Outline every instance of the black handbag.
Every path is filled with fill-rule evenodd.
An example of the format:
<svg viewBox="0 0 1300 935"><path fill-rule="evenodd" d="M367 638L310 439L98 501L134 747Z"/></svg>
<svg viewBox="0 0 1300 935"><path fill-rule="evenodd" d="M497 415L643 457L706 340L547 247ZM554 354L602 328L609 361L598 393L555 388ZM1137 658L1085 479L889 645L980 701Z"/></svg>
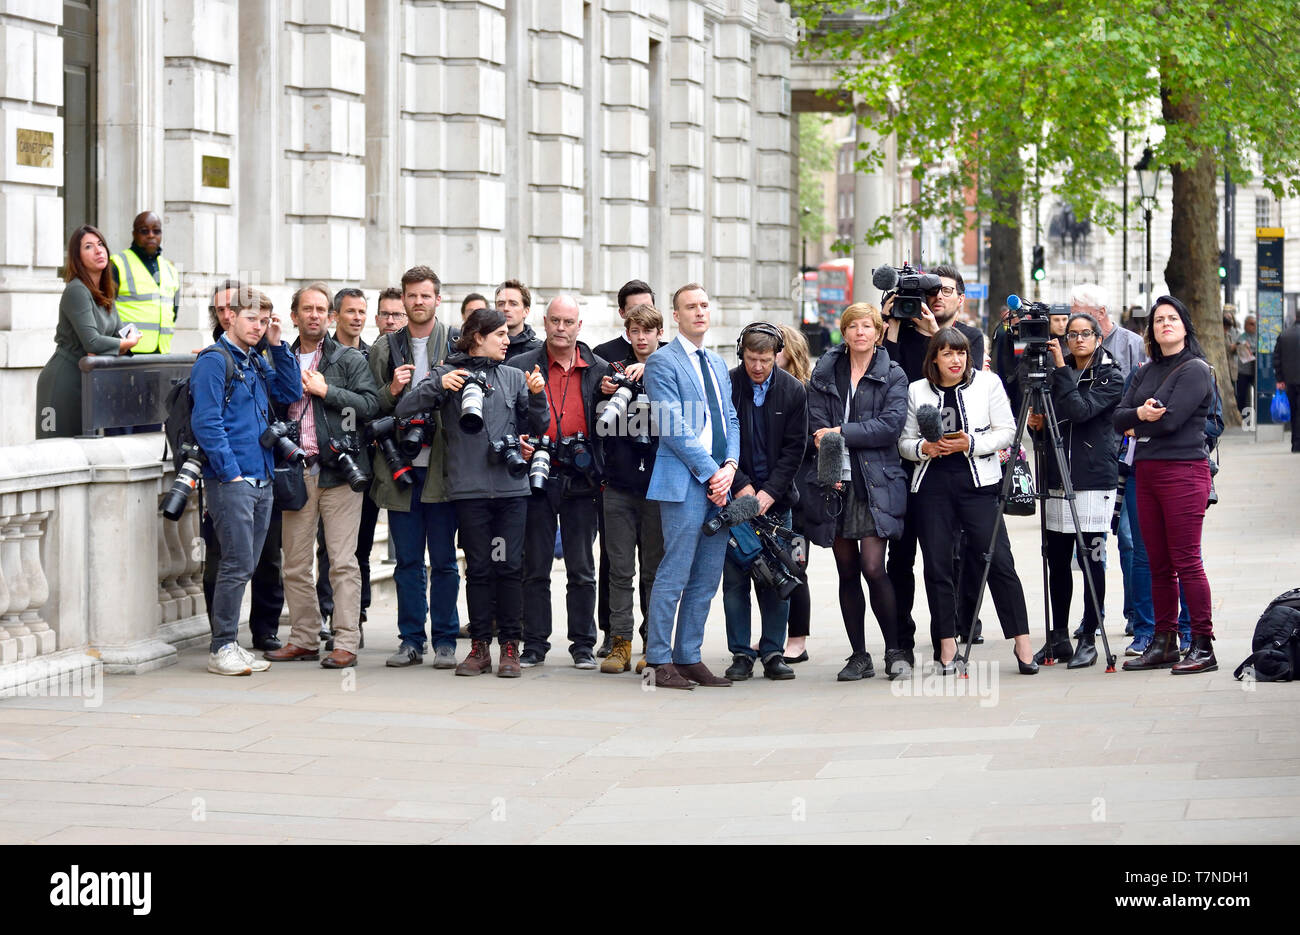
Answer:
<svg viewBox="0 0 1300 935"><path fill-rule="evenodd" d="M307 504L308 494L302 465L294 463L276 465L274 469L272 483L274 505L281 510L294 511L302 509Z"/></svg>

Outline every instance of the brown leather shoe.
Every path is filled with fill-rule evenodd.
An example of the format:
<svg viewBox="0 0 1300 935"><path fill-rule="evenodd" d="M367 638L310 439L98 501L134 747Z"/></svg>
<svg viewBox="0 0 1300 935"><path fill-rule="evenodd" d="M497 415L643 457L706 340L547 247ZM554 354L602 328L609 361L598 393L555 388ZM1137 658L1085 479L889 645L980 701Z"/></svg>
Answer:
<svg viewBox="0 0 1300 935"><path fill-rule="evenodd" d="M665 688L691 690L695 687L695 683L681 675L673 664L669 663L649 667L654 674L654 684L656 688Z"/></svg>
<svg viewBox="0 0 1300 935"><path fill-rule="evenodd" d="M502 678L517 678L521 676L521 667L519 661L518 641L507 641L500 644L499 659L497 675Z"/></svg>
<svg viewBox="0 0 1300 935"><path fill-rule="evenodd" d="M456 676L475 676L492 672L492 666L490 652L490 643L485 640L473 640L471 644L471 652L461 663L456 666L455 672Z"/></svg>
<svg viewBox="0 0 1300 935"><path fill-rule="evenodd" d="M280 649L267 652L263 654L265 659L273 662L290 661L315 661L320 658L319 650L307 649L288 642Z"/></svg>
<svg viewBox="0 0 1300 935"><path fill-rule="evenodd" d="M352 667L356 666L357 656L355 653L340 649L336 649L319 662L322 668L333 669Z"/></svg>
<svg viewBox="0 0 1300 935"><path fill-rule="evenodd" d="M1171 674L1187 674L1214 671L1218 668L1212 645L1212 636L1195 636L1192 641L1191 647L1186 655L1182 660L1171 667Z"/></svg>
<svg viewBox="0 0 1300 935"><path fill-rule="evenodd" d="M1169 668L1180 661L1178 649L1178 634L1174 632L1157 632L1153 637L1147 649L1137 658L1124 662L1122 668L1126 671L1140 671L1163 668Z"/></svg>
<svg viewBox="0 0 1300 935"><path fill-rule="evenodd" d="M706 687L730 687L733 683L728 679L714 675L702 662L688 665L677 664L676 669L679 674Z"/></svg>

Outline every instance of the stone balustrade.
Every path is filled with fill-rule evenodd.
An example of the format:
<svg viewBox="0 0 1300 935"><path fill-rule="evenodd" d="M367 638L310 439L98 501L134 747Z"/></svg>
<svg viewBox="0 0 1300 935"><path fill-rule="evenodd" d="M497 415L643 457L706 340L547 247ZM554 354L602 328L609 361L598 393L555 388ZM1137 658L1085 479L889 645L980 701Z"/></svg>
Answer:
<svg viewBox="0 0 1300 935"><path fill-rule="evenodd" d="M159 500L171 484L171 466L161 463L162 435L151 434L93 439L57 439L0 448L0 683L21 683L23 666L48 671L52 663L63 668L100 661L105 673L136 673L176 662L176 646L204 637L208 630L202 587L202 546L196 497L175 524L161 518Z"/></svg>

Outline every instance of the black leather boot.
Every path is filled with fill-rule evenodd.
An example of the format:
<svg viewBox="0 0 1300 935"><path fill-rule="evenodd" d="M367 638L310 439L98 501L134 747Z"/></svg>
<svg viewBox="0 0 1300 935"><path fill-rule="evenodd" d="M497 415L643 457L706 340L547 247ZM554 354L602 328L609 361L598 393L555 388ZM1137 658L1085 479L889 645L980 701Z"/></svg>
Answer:
<svg viewBox="0 0 1300 935"><path fill-rule="evenodd" d="M1180 661L1178 649L1178 634L1174 632L1157 632L1153 637L1147 649L1137 658L1128 660L1122 664L1125 671L1138 671L1171 667Z"/></svg>
<svg viewBox="0 0 1300 935"><path fill-rule="evenodd" d="M1095 664L1098 657L1095 645L1095 633L1091 631L1079 637L1078 643L1068 663L1067 668L1072 669L1087 667Z"/></svg>
<svg viewBox="0 0 1300 935"><path fill-rule="evenodd" d="M1033 662L1042 665L1049 656L1060 662L1069 662L1072 658L1074 653L1067 628L1050 630L1048 642L1033 656Z"/></svg>
<svg viewBox="0 0 1300 935"><path fill-rule="evenodd" d="M1182 660L1171 667L1172 674L1185 674L1214 671L1218 668L1212 645L1212 636L1194 636L1188 653Z"/></svg>

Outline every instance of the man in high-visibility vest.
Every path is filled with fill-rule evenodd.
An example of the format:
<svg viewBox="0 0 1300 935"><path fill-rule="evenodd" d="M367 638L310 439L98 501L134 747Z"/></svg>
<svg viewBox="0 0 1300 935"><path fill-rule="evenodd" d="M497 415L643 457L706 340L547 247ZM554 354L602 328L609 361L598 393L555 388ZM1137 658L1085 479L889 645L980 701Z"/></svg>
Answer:
<svg viewBox="0 0 1300 935"><path fill-rule="evenodd" d="M117 309L122 324L133 324L142 334L132 353L169 353L179 306L180 278L175 266L161 255L162 221L154 212L146 211L134 218L132 243L129 248L111 256L112 274L118 286Z"/></svg>

